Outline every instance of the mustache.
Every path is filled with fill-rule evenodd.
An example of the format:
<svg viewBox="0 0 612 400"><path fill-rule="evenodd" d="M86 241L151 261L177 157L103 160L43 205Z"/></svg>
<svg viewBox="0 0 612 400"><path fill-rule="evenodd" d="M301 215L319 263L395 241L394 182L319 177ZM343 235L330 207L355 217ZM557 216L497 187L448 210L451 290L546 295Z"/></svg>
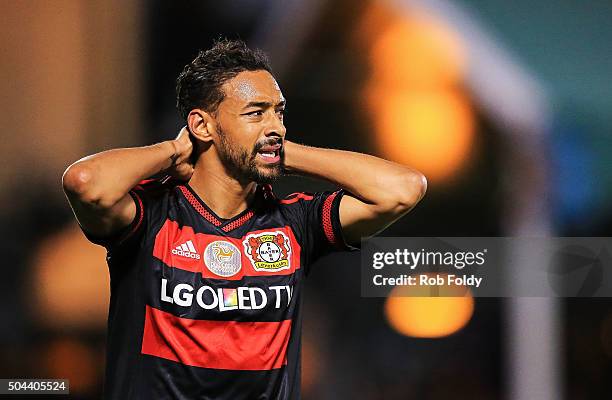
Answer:
<svg viewBox="0 0 612 400"><path fill-rule="evenodd" d="M279 144L281 145L281 152L283 149L283 140L280 138L270 138L263 140L255 144L253 152L256 153L264 147L267 146L273 146Z"/></svg>

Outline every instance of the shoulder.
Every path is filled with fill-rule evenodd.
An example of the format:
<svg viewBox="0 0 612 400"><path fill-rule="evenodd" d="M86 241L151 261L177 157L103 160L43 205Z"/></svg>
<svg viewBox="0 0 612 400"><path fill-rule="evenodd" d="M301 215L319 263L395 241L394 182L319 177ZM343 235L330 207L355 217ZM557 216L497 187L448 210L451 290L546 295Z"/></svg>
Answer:
<svg viewBox="0 0 612 400"><path fill-rule="evenodd" d="M344 191L341 189L334 191L321 191L315 192L301 191L291 193L281 198L274 197L273 201L276 207L280 210L283 215L296 218L303 222L317 225L321 223L326 226L331 224L332 219L338 214L339 204Z"/></svg>
<svg viewBox="0 0 612 400"><path fill-rule="evenodd" d="M144 218L154 221L160 215L164 215L173 207L172 205L179 197L177 194L183 182L175 179L169 176L158 178L143 180L129 191Z"/></svg>
<svg viewBox="0 0 612 400"><path fill-rule="evenodd" d="M266 201L282 206L287 206L301 203L311 201L315 199L316 193L308 192L304 191L296 192L291 193L283 197L279 197L275 194L271 185L269 184L260 186Z"/></svg>
<svg viewBox="0 0 612 400"><path fill-rule="evenodd" d="M300 210L305 208L305 203L309 203L315 199L315 193L307 192L305 191L295 192L282 196L275 194L271 185L267 184L265 185L260 185L259 190L261 191L264 202L268 208L280 210L281 212L285 211Z"/></svg>
<svg viewBox="0 0 612 400"><path fill-rule="evenodd" d="M270 203L272 203L282 208L288 208L331 207L335 200L339 200L344 192L344 190L311 192L309 191L301 191L293 192L283 197L277 197L273 191L271 185L263 185L262 187L265 199Z"/></svg>
<svg viewBox="0 0 612 400"><path fill-rule="evenodd" d="M304 191L291 193L279 200L279 205L289 207L294 206L301 207L307 210L314 210L323 211L331 209L333 205L339 201L342 196L343 192L341 189L336 191L330 191L310 192Z"/></svg>
<svg viewBox="0 0 612 400"><path fill-rule="evenodd" d="M296 192L289 194L282 199L278 200L280 204L288 205L297 203L301 203L311 201L315 199L315 193L307 192Z"/></svg>
<svg viewBox="0 0 612 400"><path fill-rule="evenodd" d="M149 201L162 198L162 197L166 196L172 192L181 184L181 182L169 176L165 176L160 178L148 179L139 182L132 190L136 195L140 196L143 200Z"/></svg>

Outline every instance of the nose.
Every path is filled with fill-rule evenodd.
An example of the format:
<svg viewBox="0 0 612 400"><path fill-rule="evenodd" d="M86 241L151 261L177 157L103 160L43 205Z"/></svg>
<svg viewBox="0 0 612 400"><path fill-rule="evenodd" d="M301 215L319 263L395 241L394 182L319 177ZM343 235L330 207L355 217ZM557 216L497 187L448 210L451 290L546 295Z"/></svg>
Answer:
<svg viewBox="0 0 612 400"><path fill-rule="evenodd" d="M286 129L282 120L280 116L276 112L272 112L265 130L265 137L271 137L276 136L282 138L284 138L286 134Z"/></svg>

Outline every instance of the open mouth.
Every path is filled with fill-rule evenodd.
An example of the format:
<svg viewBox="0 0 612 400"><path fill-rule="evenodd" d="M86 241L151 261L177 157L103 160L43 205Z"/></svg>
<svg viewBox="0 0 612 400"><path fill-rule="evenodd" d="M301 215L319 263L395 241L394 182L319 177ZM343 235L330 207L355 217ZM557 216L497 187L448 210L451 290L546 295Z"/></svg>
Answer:
<svg viewBox="0 0 612 400"><path fill-rule="evenodd" d="M262 147L258 150L257 154L260 159L266 163L270 164L274 164L280 162L280 154L282 146L280 143L275 145L267 145Z"/></svg>

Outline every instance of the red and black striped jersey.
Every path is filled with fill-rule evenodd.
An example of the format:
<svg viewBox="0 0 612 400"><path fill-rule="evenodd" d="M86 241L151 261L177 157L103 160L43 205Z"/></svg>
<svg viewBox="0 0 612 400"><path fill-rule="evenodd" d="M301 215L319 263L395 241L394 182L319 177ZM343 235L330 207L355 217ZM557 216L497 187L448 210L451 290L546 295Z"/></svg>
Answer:
<svg viewBox="0 0 612 400"><path fill-rule="evenodd" d="M338 211L343 191L293 194L278 200L269 185L258 185L251 207L230 220L219 218L187 184L166 179L144 181L129 192L137 207L136 217L130 225L112 238L101 239L85 233L89 240L106 247L111 289L107 344L107 361L104 392L107 399L225 399L229 400L280 399L296 399L300 396L301 311L305 278L311 265L318 257L335 249L348 249L342 237Z"/></svg>

